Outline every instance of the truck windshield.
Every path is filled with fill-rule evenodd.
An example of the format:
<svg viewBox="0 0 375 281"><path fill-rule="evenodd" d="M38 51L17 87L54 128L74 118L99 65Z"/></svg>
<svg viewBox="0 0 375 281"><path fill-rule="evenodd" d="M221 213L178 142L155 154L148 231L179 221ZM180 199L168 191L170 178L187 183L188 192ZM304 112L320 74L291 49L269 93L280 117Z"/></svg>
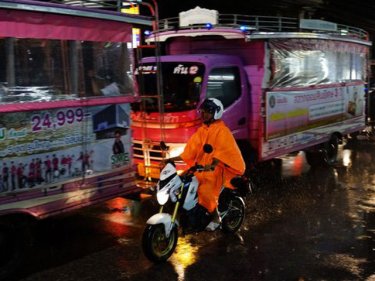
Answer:
<svg viewBox="0 0 375 281"><path fill-rule="evenodd" d="M166 62L161 63L162 85L162 89L164 100L164 112L175 112L195 109L199 101L202 79L204 72L204 65L199 63L185 62ZM157 68L156 63L150 64L143 64L138 67L135 72L138 82L141 96L143 96L145 110L149 112L157 112L159 109L158 105L157 80L156 72ZM139 105L134 108L136 110L141 110Z"/></svg>

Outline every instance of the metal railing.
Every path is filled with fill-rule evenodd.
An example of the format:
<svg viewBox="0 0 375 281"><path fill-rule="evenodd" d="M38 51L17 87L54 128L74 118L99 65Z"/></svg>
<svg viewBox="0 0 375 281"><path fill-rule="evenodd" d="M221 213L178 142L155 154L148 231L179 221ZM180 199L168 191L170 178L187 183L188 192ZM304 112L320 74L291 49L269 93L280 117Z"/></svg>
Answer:
<svg viewBox="0 0 375 281"><path fill-rule="evenodd" d="M77 6L91 8L102 9L118 11L123 7L123 1L115 0L51 0L48 2L59 4L65 4L73 6Z"/></svg>
<svg viewBox="0 0 375 281"><path fill-rule="evenodd" d="M360 28L339 24L337 24L337 31L327 31L319 29L314 30L312 29L304 29L300 28L300 19L295 18L283 17L259 16L232 14L219 14L217 24L213 25L213 28L234 28L247 27L249 32L296 32L315 33L340 36L351 37L357 39L368 40L369 38L368 32ZM181 29L195 29L206 28L206 24L201 24L179 27L179 17L173 17L160 20L159 23L159 32Z"/></svg>

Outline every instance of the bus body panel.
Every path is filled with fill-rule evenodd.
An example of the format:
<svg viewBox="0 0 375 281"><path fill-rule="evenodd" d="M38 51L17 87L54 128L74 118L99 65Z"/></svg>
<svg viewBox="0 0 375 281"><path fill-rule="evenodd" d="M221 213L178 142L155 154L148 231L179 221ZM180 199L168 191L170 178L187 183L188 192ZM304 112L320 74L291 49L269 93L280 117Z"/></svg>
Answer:
<svg viewBox="0 0 375 281"><path fill-rule="evenodd" d="M74 210L111 199L120 195L132 194L139 191L137 186L134 183L134 174L135 172L133 168L124 170L122 168L116 172L106 173L102 177L95 176L90 178L89 176L84 180L80 179L69 183L63 183L55 186L39 189L29 190L13 193L12 200L6 196L0 197L0 215L20 214L22 213L27 214L37 219L42 219Z"/></svg>
<svg viewBox="0 0 375 281"><path fill-rule="evenodd" d="M0 28L4 34L0 41L0 61L2 66L0 77L0 219L19 214L26 214L39 219L66 212L119 196L141 191L135 181L135 167L132 160L130 120L130 104L137 100L137 88L132 75L133 50L130 45L132 41L132 24L151 25L151 20L141 16L120 14L120 12L42 2L24 1L0 2ZM116 133L120 134L122 148L115 153L113 149Z"/></svg>
<svg viewBox="0 0 375 281"><path fill-rule="evenodd" d="M0 280L8 280L29 257L34 233L33 223L37 220L62 214L111 199L129 194L138 194L142 189L136 184L135 167L132 160L130 120L130 104L138 99L137 85L134 81L132 33L133 24L151 25L151 20L137 15L126 15L117 11L117 7L111 11L96 8L76 7L39 1L0 1L0 28L2 36L0 42L0 251L3 256L0 266ZM100 6L104 2L96 1L96 7Z"/></svg>

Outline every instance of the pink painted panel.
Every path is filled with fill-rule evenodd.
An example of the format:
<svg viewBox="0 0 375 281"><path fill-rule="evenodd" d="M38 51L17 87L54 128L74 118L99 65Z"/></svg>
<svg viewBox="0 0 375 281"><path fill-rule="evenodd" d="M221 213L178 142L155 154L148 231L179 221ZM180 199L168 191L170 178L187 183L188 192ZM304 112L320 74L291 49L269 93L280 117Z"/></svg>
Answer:
<svg viewBox="0 0 375 281"><path fill-rule="evenodd" d="M249 139L252 146L258 148L258 156L261 150L260 146L262 142L263 130L263 125L261 113L262 90L262 86L264 77L264 70L263 66L250 65L243 67L246 73L250 84L251 84L251 99L250 110L249 135ZM257 55L264 59L264 49L257 48Z"/></svg>
<svg viewBox="0 0 375 281"><path fill-rule="evenodd" d="M97 19L93 19L68 15L49 14L37 12L13 10L0 10L0 36L3 37L30 38L49 39L72 40L120 42L130 42L132 37L131 25L126 23L120 22Z"/></svg>
<svg viewBox="0 0 375 281"><path fill-rule="evenodd" d="M0 197L0 214L17 213L27 213L39 219L76 209L113 198L117 196L123 195L139 191L139 187L136 186L133 175L134 171L134 167L130 167L121 171L111 172L104 175L88 177L85 179L80 179L64 184L60 187L48 189L35 188L13 193L9 196L4 194Z"/></svg>

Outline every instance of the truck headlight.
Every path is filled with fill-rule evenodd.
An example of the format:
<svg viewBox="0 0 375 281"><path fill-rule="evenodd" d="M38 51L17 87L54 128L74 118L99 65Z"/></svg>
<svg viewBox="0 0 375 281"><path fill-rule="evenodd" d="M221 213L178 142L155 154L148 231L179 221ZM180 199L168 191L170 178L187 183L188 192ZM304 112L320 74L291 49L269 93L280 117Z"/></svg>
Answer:
<svg viewBox="0 0 375 281"><path fill-rule="evenodd" d="M170 158L178 156L183 152L186 145L185 144L181 144L181 145L174 146L170 146L169 153L168 151L169 155Z"/></svg>

